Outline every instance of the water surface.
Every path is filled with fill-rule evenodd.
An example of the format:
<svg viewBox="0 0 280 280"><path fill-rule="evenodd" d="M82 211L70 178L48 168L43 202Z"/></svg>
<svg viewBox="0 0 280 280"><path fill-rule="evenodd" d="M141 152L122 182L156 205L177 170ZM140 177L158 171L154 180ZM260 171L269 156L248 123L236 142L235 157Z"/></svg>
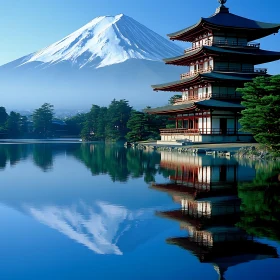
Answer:
<svg viewBox="0 0 280 280"><path fill-rule="evenodd" d="M111 145L71 143L27 144L0 145L0 174L1 178L0 197L0 246L1 250L0 279L113 279L196 279L268 279L280 279L279 265L280 215L280 198L279 183L280 165L274 162L261 163L231 159L196 156L167 152L157 153L124 148Z"/></svg>

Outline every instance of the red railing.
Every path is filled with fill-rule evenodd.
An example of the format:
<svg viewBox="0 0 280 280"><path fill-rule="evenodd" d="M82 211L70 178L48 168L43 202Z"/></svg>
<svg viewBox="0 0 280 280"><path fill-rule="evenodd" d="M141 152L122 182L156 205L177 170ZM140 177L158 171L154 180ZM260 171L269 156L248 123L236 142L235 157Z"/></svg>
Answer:
<svg viewBox="0 0 280 280"><path fill-rule="evenodd" d="M211 67L206 68L208 69L203 69L195 70L191 72L181 74L181 80L194 76L198 74L207 73L214 71L223 72L233 72L250 73L254 73L267 74L267 68L245 68L231 67L227 67L218 66L214 67L214 69Z"/></svg>
<svg viewBox="0 0 280 280"><path fill-rule="evenodd" d="M260 47L260 43L247 43L239 42L224 40L217 40L219 41L214 41L212 45L225 46L231 46L242 47L257 48L259 49Z"/></svg>
<svg viewBox="0 0 280 280"><path fill-rule="evenodd" d="M214 71L229 72L234 72L251 73L257 73L266 74L267 72L267 68L250 68L248 67L244 68L234 67L230 67L216 66L215 68L214 66Z"/></svg>
<svg viewBox="0 0 280 280"><path fill-rule="evenodd" d="M163 135L205 135L209 134L220 135L233 135L237 134L237 131L234 129L225 129L215 128L209 129L211 128L205 129L207 128L201 129L192 129L182 128L179 128L175 129L160 129L160 134Z"/></svg>
<svg viewBox="0 0 280 280"><path fill-rule="evenodd" d="M216 46L214 45L221 46L227 46L244 47L255 48L259 49L260 47L260 43L246 43L223 40L220 40L212 42L212 40L210 40L202 44L197 44L191 47L184 50L184 52L185 54L196 49L200 48L204 46Z"/></svg>
<svg viewBox="0 0 280 280"><path fill-rule="evenodd" d="M211 66L206 69L203 69L195 70L191 72L181 74L181 79L185 79L189 77L194 76L198 74L207 73L211 72L214 69Z"/></svg>
<svg viewBox="0 0 280 280"><path fill-rule="evenodd" d="M224 93L225 94L220 93L216 93L208 94L202 93L201 97L200 99L198 94L196 94L189 96L185 99L179 98L175 100L174 105L178 105L182 104L187 103L190 101L197 100L202 100L211 98L211 97L215 99L241 99L243 94L235 92L237 93L230 94Z"/></svg>

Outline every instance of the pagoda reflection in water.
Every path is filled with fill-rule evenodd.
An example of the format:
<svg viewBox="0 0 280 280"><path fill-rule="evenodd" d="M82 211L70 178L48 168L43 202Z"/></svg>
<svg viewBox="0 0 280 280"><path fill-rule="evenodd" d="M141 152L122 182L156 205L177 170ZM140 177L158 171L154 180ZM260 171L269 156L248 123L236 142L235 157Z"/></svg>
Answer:
<svg viewBox="0 0 280 280"><path fill-rule="evenodd" d="M153 183L150 188L165 192L172 196L173 201L181 205L181 209L165 211L159 211L155 214L159 216L175 220L180 223L180 228L189 234L185 237L168 238L166 243L177 245L189 251L197 257L202 263L212 263L219 275L219 279L225 279L224 275L229 267L237 265L241 263L268 258L277 258L278 256L276 249L268 245L255 241L253 236L248 235L246 231L234 226L240 220L240 209L241 201L238 196L237 181L250 181L255 175L255 170L252 168L240 166L235 159L193 156L177 153L161 152L161 167L168 170L174 174L169 177L170 182L163 184Z"/></svg>

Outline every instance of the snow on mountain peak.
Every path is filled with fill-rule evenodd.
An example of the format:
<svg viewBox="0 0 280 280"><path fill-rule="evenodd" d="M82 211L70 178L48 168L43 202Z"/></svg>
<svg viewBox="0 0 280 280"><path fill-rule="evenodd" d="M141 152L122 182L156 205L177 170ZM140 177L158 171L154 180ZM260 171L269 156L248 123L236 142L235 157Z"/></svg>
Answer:
<svg viewBox="0 0 280 280"><path fill-rule="evenodd" d="M33 62L41 62L50 65L68 61L73 65L83 69L84 66L98 68L123 62L129 59L140 59L156 61L161 61L162 58L176 56L182 53L182 49L178 46L136 21L130 17L123 14L113 16L103 16L97 17L76 31L57 42L43 49L28 56L21 65Z"/></svg>

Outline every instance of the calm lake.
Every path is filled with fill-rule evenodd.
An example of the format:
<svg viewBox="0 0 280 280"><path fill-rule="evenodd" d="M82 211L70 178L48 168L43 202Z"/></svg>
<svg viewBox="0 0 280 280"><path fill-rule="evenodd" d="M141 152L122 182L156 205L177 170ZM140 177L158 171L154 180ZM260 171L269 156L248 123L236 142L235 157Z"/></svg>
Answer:
<svg viewBox="0 0 280 280"><path fill-rule="evenodd" d="M280 279L280 185L280 163L230 159L210 156L195 156L177 153L144 151L110 145L73 143L36 144L0 144L0 227L0 279L60 279L162 279L267 279Z"/></svg>

